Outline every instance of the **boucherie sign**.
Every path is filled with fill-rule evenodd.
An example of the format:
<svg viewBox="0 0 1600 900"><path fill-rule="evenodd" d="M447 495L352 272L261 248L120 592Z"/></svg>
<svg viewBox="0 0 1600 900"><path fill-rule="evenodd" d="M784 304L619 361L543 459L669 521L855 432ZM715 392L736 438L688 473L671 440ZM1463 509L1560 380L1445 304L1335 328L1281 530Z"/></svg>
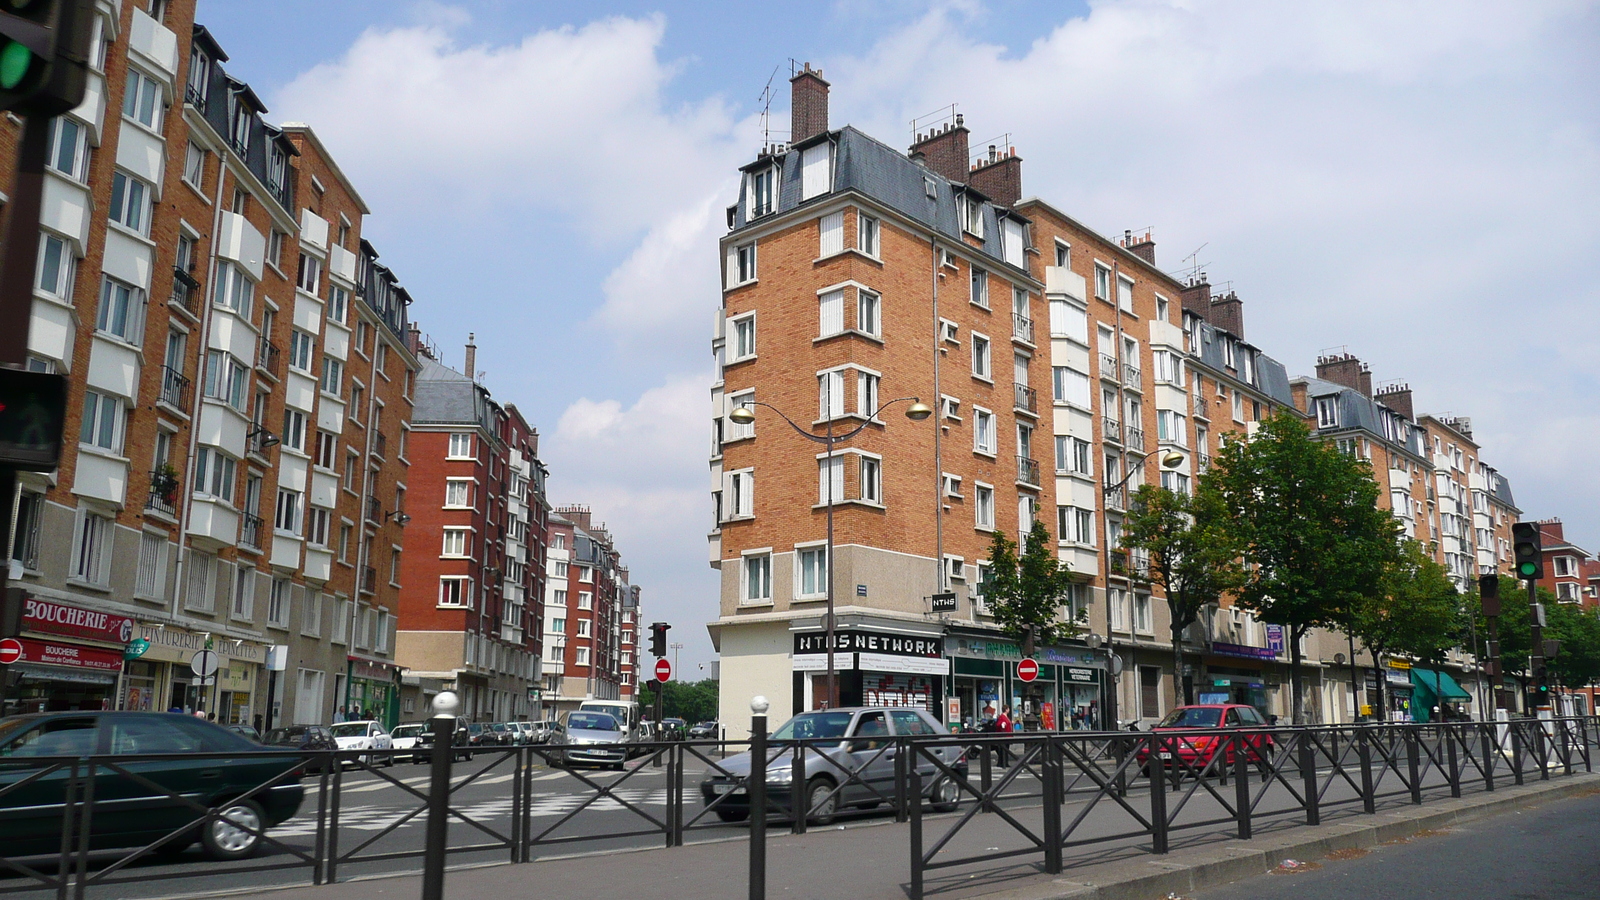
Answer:
<svg viewBox="0 0 1600 900"><path fill-rule="evenodd" d="M25 600L21 625L24 632L65 636L100 642L125 645L134 637L135 621L129 617L90 610L31 597Z"/></svg>

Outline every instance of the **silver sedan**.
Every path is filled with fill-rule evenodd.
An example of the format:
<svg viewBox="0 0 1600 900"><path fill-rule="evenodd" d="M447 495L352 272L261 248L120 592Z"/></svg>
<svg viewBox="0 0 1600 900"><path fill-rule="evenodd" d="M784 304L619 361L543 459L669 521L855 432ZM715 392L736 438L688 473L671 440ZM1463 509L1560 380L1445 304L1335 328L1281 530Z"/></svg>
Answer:
<svg viewBox="0 0 1600 900"><path fill-rule="evenodd" d="M626 735L618 721L608 714L585 711L569 712L564 719L553 726L547 744L563 748L550 756L553 763L568 765L581 764L602 765L621 770L626 760L626 749L623 745Z"/></svg>

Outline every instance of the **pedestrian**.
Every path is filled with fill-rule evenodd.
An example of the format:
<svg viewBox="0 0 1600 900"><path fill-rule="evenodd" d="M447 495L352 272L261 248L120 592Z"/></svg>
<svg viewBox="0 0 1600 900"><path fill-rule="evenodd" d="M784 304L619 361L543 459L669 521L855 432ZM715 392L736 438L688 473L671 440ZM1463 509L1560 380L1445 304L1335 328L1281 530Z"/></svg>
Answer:
<svg viewBox="0 0 1600 900"><path fill-rule="evenodd" d="M333 716L333 724L339 724L346 721L346 708L341 705L336 710Z"/></svg>
<svg viewBox="0 0 1600 900"><path fill-rule="evenodd" d="M1005 706L994 722L995 731L1004 735L1010 735L1013 731L1013 723L1011 717L1011 707ZM998 764L1003 767L1009 766L1009 744L1003 740L994 745Z"/></svg>

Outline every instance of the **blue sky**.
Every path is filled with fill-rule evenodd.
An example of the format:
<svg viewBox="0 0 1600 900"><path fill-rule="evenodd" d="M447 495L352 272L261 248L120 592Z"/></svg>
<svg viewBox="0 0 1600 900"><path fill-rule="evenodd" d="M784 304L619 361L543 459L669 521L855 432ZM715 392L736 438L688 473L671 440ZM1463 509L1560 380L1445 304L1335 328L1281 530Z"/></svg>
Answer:
<svg viewBox="0 0 1600 900"><path fill-rule="evenodd" d="M305 121L317 131L374 210L364 230L417 299L412 315L456 366L469 331L495 396L518 405L541 429L556 502L587 502L612 526L644 592L647 616L674 621L687 665L712 653L702 624L716 615L716 579L706 563L709 332L718 304L716 242L735 171L760 144L759 95L776 67L774 125L786 127L788 60L811 61L832 81L832 118L904 147L912 117L958 102L976 141L1007 132L1024 159L1024 193L1040 196L1106 234L1153 226L1160 263L1173 272L1196 247L1213 283L1229 282L1245 301L1247 337L1297 374L1309 374L1319 352L1342 347L1370 362L1376 382L1408 381L1419 411L1471 416L1486 459L1510 476L1526 517L1562 516L1577 543L1600 551L1600 470L1587 460L1600 438L1600 292L1590 275L1600 263L1600 53L1600 15L1594 2L1285 4L1260 0L1130 0L1098 3L904 2L817 4L803 15L772 4L509 2L417 3L279 0L265 19L257 2L201 0L199 16L231 55L228 72L253 84L277 121Z"/></svg>

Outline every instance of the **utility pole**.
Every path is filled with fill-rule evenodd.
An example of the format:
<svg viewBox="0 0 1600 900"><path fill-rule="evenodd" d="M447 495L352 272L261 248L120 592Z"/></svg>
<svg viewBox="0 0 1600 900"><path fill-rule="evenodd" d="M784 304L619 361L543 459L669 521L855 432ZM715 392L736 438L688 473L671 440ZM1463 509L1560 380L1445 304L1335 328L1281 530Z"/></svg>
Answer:
<svg viewBox="0 0 1600 900"><path fill-rule="evenodd" d="M669 645L673 652L673 669L674 673L679 671L678 662L679 664L679 652L685 645L679 642L674 642Z"/></svg>

